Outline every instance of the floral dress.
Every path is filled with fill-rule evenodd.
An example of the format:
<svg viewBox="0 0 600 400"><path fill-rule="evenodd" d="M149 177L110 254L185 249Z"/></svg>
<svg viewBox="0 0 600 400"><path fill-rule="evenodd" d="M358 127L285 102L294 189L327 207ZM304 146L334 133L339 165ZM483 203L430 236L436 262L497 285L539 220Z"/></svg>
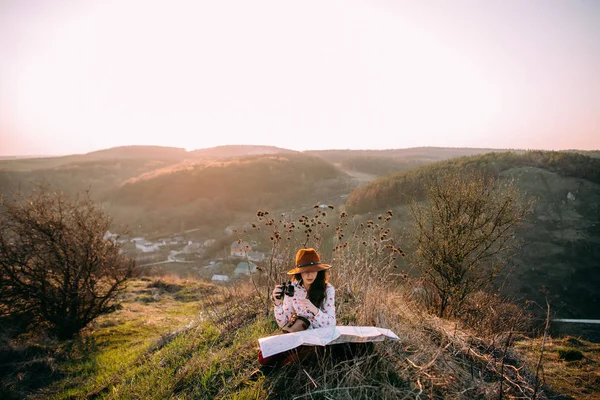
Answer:
<svg viewBox="0 0 600 400"><path fill-rule="evenodd" d="M308 329L334 326L336 325L335 306L335 289L331 284L327 284L325 297L318 313L314 315L305 308L298 304L298 300L306 298L308 294L306 289L302 285L297 282L293 282L295 289L293 297L285 296L281 305L275 305L274 312L276 321L280 327L284 327L290 319L296 315L305 317L310 321L310 325Z"/></svg>

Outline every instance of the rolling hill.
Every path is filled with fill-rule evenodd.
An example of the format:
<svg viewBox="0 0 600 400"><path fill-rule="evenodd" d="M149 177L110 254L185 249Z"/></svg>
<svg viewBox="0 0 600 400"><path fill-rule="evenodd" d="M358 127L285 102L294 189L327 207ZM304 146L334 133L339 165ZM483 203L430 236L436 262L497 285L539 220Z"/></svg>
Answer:
<svg viewBox="0 0 600 400"><path fill-rule="evenodd" d="M158 146L121 146L87 153L58 157L26 158L8 158L0 160L0 192L6 194L20 190L27 191L41 184L48 185L54 189L69 192L78 192L91 188L95 197L105 199L107 194L131 179L176 170L187 169L192 165L201 164L206 160L227 159L252 155L286 153L297 153L291 150L282 149L270 146L224 146L195 150L189 152L182 148Z"/></svg>
<svg viewBox="0 0 600 400"><path fill-rule="evenodd" d="M220 231L233 221L238 214L243 214L246 220L251 219L258 209L285 210L313 204L349 192L348 177L331 164L321 159L297 153L261 155L220 160L190 163L185 166L179 165L132 179L115 188L102 199L133 226L142 226L151 231L163 231L194 228L200 225L209 226Z"/></svg>
<svg viewBox="0 0 600 400"><path fill-rule="evenodd" d="M291 154L265 155L239 158L225 161L196 164L187 169L177 170L171 173L167 171L161 174L144 179L130 180L117 189L111 199L118 204L137 204L150 208L180 206L199 199L205 199L222 203L225 208L234 211L251 209L263 204L282 206L302 197L312 198L328 191L327 187L318 184L327 181L331 181L341 177L340 172L332 165L320 159L299 154Z"/></svg>

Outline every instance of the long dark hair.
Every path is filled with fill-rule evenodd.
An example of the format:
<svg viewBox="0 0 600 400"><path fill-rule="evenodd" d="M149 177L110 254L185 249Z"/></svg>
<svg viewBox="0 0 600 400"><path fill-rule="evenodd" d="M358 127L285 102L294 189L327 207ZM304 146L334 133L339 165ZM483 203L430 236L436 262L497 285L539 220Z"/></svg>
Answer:
<svg viewBox="0 0 600 400"><path fill-rule="evenodd" d="M308 291L308 298L316 307L321 308L323 302L326 296L326 291L327 285L329 281L329 272L325 270L318 271L315 279L311 285ZM294 280L302 284L302 277L300 273L294 275Z"/></svg>

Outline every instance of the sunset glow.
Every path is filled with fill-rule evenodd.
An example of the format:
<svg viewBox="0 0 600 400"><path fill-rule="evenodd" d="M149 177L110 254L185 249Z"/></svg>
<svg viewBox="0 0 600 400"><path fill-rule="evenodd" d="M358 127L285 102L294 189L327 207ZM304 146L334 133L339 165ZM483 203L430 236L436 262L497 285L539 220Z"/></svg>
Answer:
<svg viewBox="0 0 600 400"><path fill-rule="evenodd" d="M2 3L0 13L0 155L81 153L122 145L162 145L194 149L229 144L270 145L293 149L375 149L426 146L559 149L600 149L600 1L371 1L364 0L284 2L275 0L154 2L142 1L30 1Z"/></svg>

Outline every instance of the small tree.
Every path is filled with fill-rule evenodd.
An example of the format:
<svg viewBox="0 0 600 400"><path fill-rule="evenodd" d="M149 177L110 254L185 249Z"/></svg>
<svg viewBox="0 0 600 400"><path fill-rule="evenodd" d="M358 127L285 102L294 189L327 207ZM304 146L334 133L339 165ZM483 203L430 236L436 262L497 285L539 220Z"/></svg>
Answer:
<svg viewBox="0 0 600 400"><path fill-rule="evenodd" d="M464 301L469 294L490 285L518 248L519 243L515 236L516 228L525 220L531 209L531 204L522 198L512 181L498 180L489 175L476 172L461 172L455 171L438 174L433 180L429 188L426 201L422 204L413 201L411 209L416 228L413 236L415 248L413 262L421 271L427 283L432 285L439 298L438 315L443 318L449 312L454 315L460 311Z"/></svg>
<svg viewBox="0 0 600 400"><path fill-rule="evenodd" d="M27 196L20 196L11 202L0 198L0 302L0 317L28 317L30 322L45 326L60 339L68 339L100 315L115 310L117 295L124 289L125 283L135 272L135 262L120 254L120 245L112 240L105 240L104 236L112 221L90 198L88 193L72 199L61 193L52 193L42 189Z"/></svg>

